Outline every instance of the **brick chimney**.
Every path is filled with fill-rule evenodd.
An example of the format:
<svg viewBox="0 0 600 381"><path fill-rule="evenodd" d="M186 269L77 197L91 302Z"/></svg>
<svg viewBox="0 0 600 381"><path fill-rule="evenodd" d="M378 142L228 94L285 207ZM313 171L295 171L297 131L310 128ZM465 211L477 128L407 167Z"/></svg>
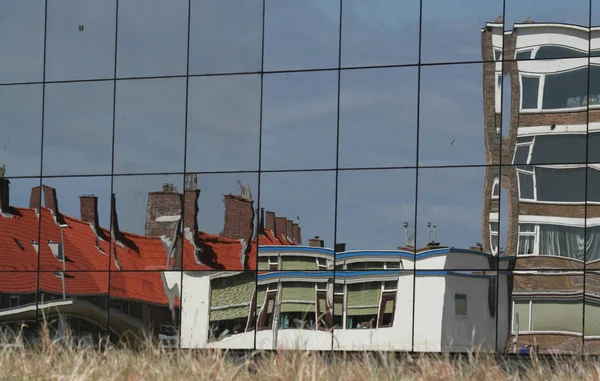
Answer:
<svg viewBox="0 0 600 381"><path fill-rule="evenodd" d="M164 184L162 191L148 193L148 198L146 215L145 236L164 236L171 237L173 233L173 229L177 226L182 215L182 195L178 193L176 187L172 184Z"/></svg>
<svg viewBox="0 0 600 381"><path fill-rule="evenodd" d="M224 195L225 211L225 219L223 231L220 236L222 236L238 240L242 239L246 242L250 242L253 236L255 212L253 206L253 201L252 201L241 196L230 195Z"/></svg>
<svg viewBox="0 0 600 381"><path fill-rule="evenodd" d="M293 222L290 220L286 220L286 233L288 234L285 236L291 240L294 240L292 239L293 229Z"/></svg>
<svg viewBox="0 0 600 381"><path fill-rule="evenodd" d="M300 244L299 241L299 232L298 228L299 228L298 224L294 223L292 225L292 239L296 244Z"/></svg>
<svg viewBox="0 0 600 381"><path fill-rule="evenodd" d="M31 191L30 198L29 208L39 210L41 205L41 188L42 187L38 186L37 187L33 187Z"/></svg>
<svg viewBox="0 0 600 381"><path fill-rule="evenodd" d="M286 218L284 217L276 217L275 219L276 233L278 234L282 234L285 238L287 235L287 227Z"/></svg>
<svg viewBox="0 0 600 381"><path fill-rule="evenodd" d="M302 227L298 226L297 243L300 245L302 245L302 243L301 228Z"/></svg>
<svg viewBox="0 0 600 381"><path fill-rule="evenodd" d="M198 204L198 200L200 195L200 189L190 189L184 191L184 229L187 228L195 235L197 234L198 230L198 226L197 217L199 210Z"/></svg>
<svg viewBox="0 0 600 381"><path fill-rule="evenodd" d="M313 237L315 238L310 238L309 241L309 246L312 247L324 247L324 241L319 238L321 237L318 236Z"/></svg>
<svg viewBox="0 0 600 381"><path fill-rule="evenodd" d="M0 177L0 211L3 213L10 213L10 193L9 195L10 188L9 190L10 181L4 177Z"/></svg>
<svg viewBox="0 0 600 381"><path fill-rule="evenodd" d="M81 220L90 223L95 229L99 228L98 205L98 197L91 195L84 195L80 197L80 214Z"/></svg>
<svg viewBox="0 0 600 381"><path fill-rule="evenodd" d="M44 185L42 185L44 196L44 204L46 208L51 210L56 217L60 214L58 208L58 203L56 194L56 190L54 188Z"/></svg>
<svg viewBox="0 0 600 381"><path fill-rule="evenodd" d="M271 211L267 211L265 217L265 228L270 230L274 233L276 232L275 223L276 216L275 218L275 213Z"/></svg>
<svg viewBox="0 0 600 381"><path fill-rule="evenodd" d="M60 225L65 224L64 219L59 210L56 189L45 185L42 185L43 192L44 196L44 205L47 209L51 210L56 219L56 222Z"/></svg>

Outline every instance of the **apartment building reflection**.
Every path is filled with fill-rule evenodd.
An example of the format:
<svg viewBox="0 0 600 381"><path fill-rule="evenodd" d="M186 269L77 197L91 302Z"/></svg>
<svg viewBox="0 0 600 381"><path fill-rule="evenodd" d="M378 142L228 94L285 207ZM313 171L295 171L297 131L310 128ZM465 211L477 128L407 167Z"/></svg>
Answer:
<svg viewBox="0 0 600 381"><path fill-rule="evenodd" d="M530 19L507 28L499 17L494 23L488 23L482 31L483 59L490 62L484 65L484 97L485 143L490 165L500 158L502 166L499 171L488 170L484 192L488 202L485 212L484 240L497 232L498 218L507 220L508 229L501 239L506 242L504 254L517 256L511 296L511 336L505 349L510 352L532 345L542 352L563 353L577 353L582 351L597 352L600 323L597 318L600 308L596 271L600 262L600 211L598 207L600 184L600 171L597 154L600 120L596 109L600 103L600 48L599 29L564 24L538 23ZM506 215L500 215L498 205L501 189L506 191ZM497 250L498 240L493 238L486 243L492 251Z"/></svg>

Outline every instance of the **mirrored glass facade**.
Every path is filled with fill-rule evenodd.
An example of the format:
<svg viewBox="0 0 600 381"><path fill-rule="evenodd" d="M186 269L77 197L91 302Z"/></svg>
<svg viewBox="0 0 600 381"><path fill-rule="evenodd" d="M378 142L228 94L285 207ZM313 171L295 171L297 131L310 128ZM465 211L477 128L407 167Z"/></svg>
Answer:
<svg viewBox="0 0 600 381"><path fill-rule="evenodd" d="M345 350L583 354L600 354L600 26L600 0L553 1L469 0L457 7L441 0L380 1L332 0L247 0L234 4L213 0L139 1L37 1L0 3L0 330L33 341L44 324L58 341L69 333L80 342L138 342L147 336L170 348Z"/></svg>

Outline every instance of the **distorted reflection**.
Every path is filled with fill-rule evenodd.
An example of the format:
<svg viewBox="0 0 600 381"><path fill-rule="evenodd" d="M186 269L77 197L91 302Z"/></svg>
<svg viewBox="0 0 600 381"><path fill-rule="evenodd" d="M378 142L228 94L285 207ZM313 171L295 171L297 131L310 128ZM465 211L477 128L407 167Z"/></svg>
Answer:
<svg viewBox="0 0 600 381"><path fill-rule="evenodd" d="M64 166L63 149L44 150L43 174L69 177L22 179L24 175L39 175L38 164L21 160L20 150L6 150L0 165L0 332L28 341L45 322L53 338L97 344L105 339L136 342L148 334L167 347L253 349L370 350L574 353L600 351L600 206L600 29L561 23L534 22L531 18L508 26L501 17L481 29L481 61L455 65L430 65L423 69L423 85L417 106L408 99L405 111L420 121L402 137L409 143L417 130L419 148L379 140L378 171L363 168L372 158L357 160L356 137L367 131L360 120L381 121L381 113L360 109L371 102L381 106L381 85L367 91L361 86L383 72L363 70L364 78L344 84L351 76L328 71L320 73L271 73L265 76L265 133L258 153L258 102L240 121L254 120L253 139L238 139L248 171L258 166L270 173L235 171L240 163L230 155L236 145L225 135L215 140L202 134L222 122L192 131L185 146L184 78L118 81L117 98L114 152L112 175L85 176L90 168ZM279 53L280 42L268 31L266 54L271 69L295 67L297 51L290 46ZM160 121L164 141L133 144L125 135L140 128L129 120L157 127L147 110ZM181 174L186 154L190 171L232 169L229 173ZM149 67L149 74L181 73L181 61L167 70ZM228 121L232 109L227 93L215 107L228 103L219 116ZM65 147L64 138L44 138L45 148ZM167 99L175 111L169 113L154 106L156 100ZM386 110L388 115L399 115L402 101L393 101ZM292 15L282 4L266 8L273 14ZM319 22L326 31L339 22L324 16ZM71 148L90 157L83 144L70 140ZM68 107L57 114L58 122L72 119ZM315 53L325 48L313 39L307 42ZM383 127L398 132L396 116ZM190 118L203 126L206 111ZM334 56L308 59L308 67ZM414 161L418 167L386 168ZM215 73L210 63L194 70ZM140 40L130 28L125 40ZM222 147L219 157L212 151L215 141ZM473 56L471 50L457 53L456 58ZM449 62L433 55L429 62ZM365 135L363 145L378 140ZM340 152L333 150L338 132ZM290 29L274 23L272 30ZM161 96L149 96L142 86ZM145 126L143 137L153 136Z"/></svg>

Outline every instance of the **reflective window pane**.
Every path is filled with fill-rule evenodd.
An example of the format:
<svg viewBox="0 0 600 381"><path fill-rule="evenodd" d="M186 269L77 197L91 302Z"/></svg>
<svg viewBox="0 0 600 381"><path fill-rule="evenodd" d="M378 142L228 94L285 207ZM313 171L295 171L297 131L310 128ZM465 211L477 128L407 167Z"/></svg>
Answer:
<svg viewBox="0 0 600 381"><path fill-rule="evenodd" d="M40 175L41 144L42 136L42 104L43 90L41 85L17 85L15 86L0 86L0 124L2 128L2 134L0 138L0 148L2 153L0 157L0 165L5 165L5 176L33 176Z"/></svg>
<svg viewBox="0 0 600 381"><path fill-rule="evenodd" d="M182 75L186 74L187 56L188 14L188 0L175 0L167 2L156 0L120 0L119 5L118 46L117 77L142 77L153 76Z"/></svg>
<svg viewBox="0 0 600 381"><path fill-rule="evenodd" d="M43 80L44 38L45 0L35 0L24 2L3 2L0 6L0 50L2 54L2 63L0 67L0 83L35 82Z"/></svg>
<svg viewBox="0 0 600 381"><path fill-rule="evenodd" d="M258 173L237 173L233 174L186 174L183 219L183 267L185 271L198 270L230 271L255 270L257 265L257 244L264 236L259 222L258 201Z"/></svg>
<svg viewBox="0 0 600 381"><path fill-rule="evenodd" d="M134 173L183 172L184 163L186 88L185 78L172 78L170 79L136 80L118 81L116 92L116 118L114 148L114 173Z"/></svg>
<svg viewBox="0 0 600 381"><path fill-rule="evenodd" d="M422 0L422 18L421 37L422 61L427 63L434 62L482 61L481 44L481 30L486 27L486 23L500 24L502 27L503 4L501 0L482 1L472 0L461 2L460 7L453 7L443 0Z"/></svg>
<svg viewBox="0 0 600 381"><path fill-rule="evenodd" d="M260 105L261 78L257 75L239 76L217 76L190 78L187 138L187 171L258 170L259 161Z"/></svg>
<svg viewBox="0 0 600 381"><path fill-rule="evenodd" d="M277 70L328 68L337 68L338 64L340 9L340 0L327 0L300 2L293 0L267 0L265 5L264 46L264 69L268 71Z"/></svg>
<svg viewBox="0 0 600 381"><path fill-rule="evenodd" d="M48 2L46 76L46 80L69 80L111 78L114 76L115 35L116 9L116 0L98 2L91 0L80 1L69 0L58 2Z"/></svg>
<svg viewBox="0 0 600 381"><path fill-rule="evenodd" d="M336 168L337 115L337 72L308 72L303 73L269 74L264 77L263 121L262 130L262 170Z"/></svg>
<svg viewBox="0 0 600 381"><path fill-rule="evenodd" d="M112 169L113 115L113 82L88 82L57 84L46 84L44 139L43 176L94 174L110 174Z"/></svg>
<svg viewBox="0 0 600 381"><path fill-rule="evenodd" d="M40 184L39 178L27 179L0 177L0 249L0 271L34 271L38 270L39 234L39 220L38 215L41 201Z"/></svg>
<svg viewBox="0 0 600 381"><path fill-rule="evenodd" d="M484 108L481 102L483 85L482 78L483 64L462 64L460 65L441 65L421 67L421 76L420 113L419 128L419 166L448 165L483 165L498 160L498 151L490 151L486 156L484 141Z"/></svg>
<svg viewBox="0 0 600 381"><path fill-rule="evenodd" d="M261 70L262 45L263 0L246 0L236 2L235 6L218 0L192 0L191 5L190 56L190 74L224 73L243 72L255 72Z"/></svg>
<svg viewBox="0 0 600 381"><path fill-rule="evenodd" d="M387 1L383 0L371 1L368 4L359 0L345 0L343 4L342 27L342 67L361 66L392 65L418 63L419 28L419 18L420 2L415 0L405 1Z"/></svg>
<svg viewBox="0 0 600 381"><path fill-rule="evenodd" d="M86 177L44 178L42 182L41 195L43 202L40 214L40 232L39 259L41 271L79 271L108 270L109 260L111 254L110 241L110 202L111 180L109 176L102 177ZM39 186L36 192L41 192Z"/></svg>
<svg viewBox="0 0 600 381"><path fill-rule="evenodd" d="M352 168L367 167L402 166L414 166L416 161L417 109L417 68L407 68L379 69L345 71L341 73L339 152L339 166Z"/></svg>

